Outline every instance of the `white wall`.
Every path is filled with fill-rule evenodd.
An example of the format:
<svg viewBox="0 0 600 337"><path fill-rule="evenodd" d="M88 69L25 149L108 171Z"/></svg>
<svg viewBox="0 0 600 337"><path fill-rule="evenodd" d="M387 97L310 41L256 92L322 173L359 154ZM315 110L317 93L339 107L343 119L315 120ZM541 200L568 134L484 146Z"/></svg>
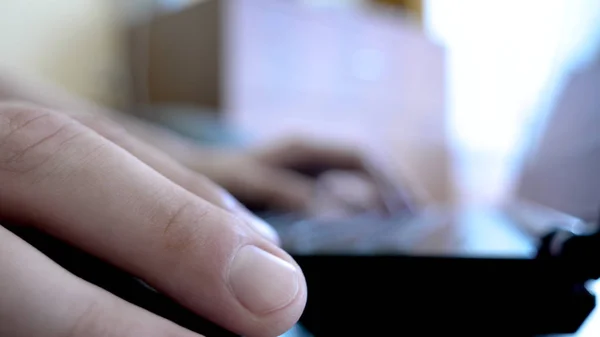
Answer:
<svg viewBox="0 0 600 337"><path fill-rule="evenodd" d="M519 168L523 150L531 144L531 126L540 126L566 76L574 69L583 66L598 49L598 35L600 31L600 0L452 0L427 0L425 24L430 34L448 48L449 112L451 116L451 133L459 152L459 167L457 181L462 185L463 197L472 201L482 198L500 199L510 192L514 171ZM482 196L481 188L483 184L493 185L489 195Z"/></svg>
<svg viewBox="0 0 600 337"><path fill-rule="evenodd" d="M53 81L80 95L101 103L117 106L125 98L121 96L125 91L123 87L126 82L122 41L122 31L115 0L1 0L0 5L0 66L40 76Z"/></svg>

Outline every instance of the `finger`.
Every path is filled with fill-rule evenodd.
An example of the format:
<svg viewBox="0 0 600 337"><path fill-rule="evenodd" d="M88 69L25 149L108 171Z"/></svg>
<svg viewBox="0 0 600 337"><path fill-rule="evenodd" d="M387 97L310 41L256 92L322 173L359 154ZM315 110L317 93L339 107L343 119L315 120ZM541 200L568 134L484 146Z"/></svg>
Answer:
<svg viewBox="0 0 600 337"><path fill-rule="evenodd" d="M0 213L15 219L29 222L130 272L199 314L234 332L249 336L273 336L281 334L297 321L306 301L306 288L304 278L297 264L282 250L250 229L241 219L207 202L175 184L119 147L80 124L52 111L5 108L0 113L0 195Z"/></svg>
<svg viewBox="0 0 600 337"><path fill-rule="evenodd" d="M270 225L267 222L255 215L246 207L242 204L230 194L227 191L223 190L226 195L229 196L227 203L228 203L228 209L230 209L236 214L249 223L251 228L256 231L261 235L275 244L281 247L281 240L279 235L277 231Z"/></svg>
<svg viewBox="0 0 600 337"><path fill-rule="evenodd" d="M254 154L258 158L273 165L301 169L318 167L316 169L326 170L331 169L360 171L366 173L377 187L379 197L388 213L395 213L401 211L413 211L415 207L411 193L406 186L399 186L384 169L381 165L375 165L372 157L368 161L365 155L356 147L346 146L330 142L314 141L298 139L278 143L274 146L260 149Z"/></svg>
<svg viewBox="0 0 600 337"><path fill-rule="evenodd" d="M76 114L67 114L72 118L78 121L96 132L112 142L118 145L169 179L217 206L228 209L229 205L225 192L219 189L209 181L200 176L196 176L186 168L179 164L165 153L156 149L132 136L123 128L108 120L97 116L93 116Z"/></svg>
<svg viewBox="0 0 600 337"><path fill-rule="evenodd" d="M361 170L365 168L364 162L362 157L357 149L352 147L308 140L291 139L287 141L277 143L273 146L258 149L255 154L258 158L274 165L293 168L313 165L317 164L320 166L342 169Z"/></svg>
<svg viewBox="0 0 600 337"><path fill-rule="evenodd" d="M290 212L303 211L307 209L311 203L315 188L315 184L313 180L292 171L279 168L275 168L257 163L248 163L245 167L241 168L239 174L233 175L224 182L224 187L229 190L234 191L237 196L242 200L250 200L254 203L265 205L274 210L279 211Z"/></svg>
<svg viewBox="0 0 600 337"><path fill-rule="evenodd" d="M331 195L345 203L349 208L354 209L356 213L368 211L379 211L382 207L382 201L375 185L369 177L362 173L336 170L333 170L324 174L319 179L320 184L331 193Z"/></svg>
<svg viewBox="0 0 600 337"><path fill-rule="evenodd" d="M200 337L164 319L132 305L99 288L92 285L72 275L16 236L0 226L0 312L0 337L60 337L64 336L85 337L119 336L126 337L149 336Z"/></svg>
<svg viewBox="0 0 600 337"><path fill-rule="evenodd" d="M77 120L124 149L175 183L215 205L232 212L243 218L259 233L278 245L280 241L278 234L272 227L240 205L231 194L208 179L180 164L163 152L147 144L132 136L124 129L105 119L87 115L73 114L71 117Z"/></svg>
<svg viewBox="0 0 600 337"><path fill-rule="evenodd" d="M389 170L389 165L382 164L383 158L378 157L377 161L373 158L365 164L366 170L372 178L380 193L380 198L389 214L394 214L401 213L408 214L417 212L417 204L415 195L415 191L412 185L408 183L407 179L397 172L391 173Z"/></svg>

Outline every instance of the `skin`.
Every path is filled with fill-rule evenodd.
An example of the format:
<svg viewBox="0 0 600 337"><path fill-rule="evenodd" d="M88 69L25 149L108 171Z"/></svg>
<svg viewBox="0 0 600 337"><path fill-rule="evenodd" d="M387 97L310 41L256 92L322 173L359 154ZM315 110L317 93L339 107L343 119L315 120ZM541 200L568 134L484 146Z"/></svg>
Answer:
<svg viewBox="0 0 600 337"><path fill-rule="evenodd" d="M197 181L195 194L177 184L94 130L63 113L33 106L17 104L1 104L0 112L0 218L37 227L114 264L145 280L153 287L167 294L196 312L235 332L249 336L275 336L284 332L296 322L304 307L307 293L301 270L290 257L275 244L257 231L243 208L229 206L223 191L204 180ZM123 301L106 292L71 275L24 242L0 227L0 332L4 336L193 336L194 334ZM239 268L236 256L244 247L254 247L267 255L287 262L295 278L289 289L281 289L282 303L274 308L267 308L259 303L262 299L250 294L241 294L233 290L240 285L231 279L232 268ZM262 284L243 284L240 290L259 289ZM218 206L199 196L211 198ZM176 176L178 170L170 171L166 170ZM118 137L127 137L117 131Z"/></svg>
<svg viewBox="0 0 600 337"><path fill-rule="evenodd" d="M213 149L202 147L164 129L122 113L101 107L71 95L67 92L51 84L0 69L0 101L5 100L27 102L62 111L117 143L138 158L187 189L197 194L197 181L204 178L193 177L199 173L223 187L245 204L279 212L309 212L317 183L314 174L333 169L356 172L355 180L360 178L369 191L357 209L374 206L390 212L407 209L410 198L382 172L366 162L360 151L344 144L325 144L321 142L310 142L302 138L288 139L249 149L237 150ZM308 167L312 169L312 176L298 172Z"/></svg>
<svg viewBox="0 0 600 337"><path fill-rule="evenodd" d="M230 330L246 336L277 336L289 329L298 319L305 305L307 290L301 270L288 254L278 247L279 239L273 229L253 215L225 190L246 201L261 203L278 210L303 211L308 208L317 180L299 172L317 162L323 164L320 170L335 168L367 172L367 168L354 150L343 147L325 147L296 140L239 152L228 152L203 149L155 127L73 97L58 89L0 72L0 219L38 228L127 270L199 314ZM0 226L0 336L196 336L178 326L121 300L65 271L42 254ZM284 265L286 271L278 277L268 277L273 270L263 266L262 260L283 261L264 265ZM232 278L233 270L251 271L241 282ZM249 250L253 257L237 258ZM376 181L371 174L365 180ZM270 291L259 291L266 286Z"/></svg>
<svg viewBox="0 0 600 337"><path fill-rule="evenodd" d="M299 139L289 139L242 151L216 151L203 156L191 156L182 160L184 164L197 172L201 172L232 193L242 202L258 208L286 212L310 212L315 196L315 191L319 188L335 186L326 182L336 179L340 180L343 175L352 175L355 180L360 180L365 187L363 193L356 193L355 189L346 189L337 197L343 199L345 194L359 194L364 197L355 206L360 209L374 209L383 208L382 191L378 190L372 175L356 149L340 145L326 145L322 143L312 143ZM236 170L234 175L230 170L222 169L229 167L243 167L243 170ZM328 171L328 176L336 176L331 179L322 179ZM337 188L330 188L333 192ZM206 160L197 160L202 157ZM347 188L350 184L344 184ZM343 200L350 204L349 200Z"/></svg>

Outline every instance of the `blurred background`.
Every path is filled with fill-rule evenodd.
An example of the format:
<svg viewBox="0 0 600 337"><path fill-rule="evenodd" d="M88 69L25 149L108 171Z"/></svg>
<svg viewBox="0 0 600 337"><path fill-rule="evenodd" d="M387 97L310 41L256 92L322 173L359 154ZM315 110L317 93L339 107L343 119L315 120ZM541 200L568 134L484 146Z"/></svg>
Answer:
<svg viewBox="0 0 600 337"><path fill-rule="evenodd" d="M199 142L229 146L265 142L292 134L351 142L377 158L413 196L420 207L443 207L455 209L502 209L534 230L543 219L596 221L600 197L600 76L600 0L451 0L118 0L3 0L0 4L0 67L45 79L95 103L117 109L160 124ZM477 246L518 248L501 240L513 234L495 230L477 231L490 217L474 217L467 228L477 234Z"/></svg>
<svg viewBox="0 0 600 337"><path fill-rule="evenodd" d="M2 66L42 76L87 99L150 119L207 142L265 141L288 133L313 134L352 141L379 153L425 204L497 204L522 196L582 218L595 217L600 180L591 179L599 164L590 161L600 142L591 123L597 102L600 2L592 0L458 1L265 0L243 1L141 0L24 1L6 0L0 4L0 49ZM581 160L589 160L587 170L582 169Z"/></svg>

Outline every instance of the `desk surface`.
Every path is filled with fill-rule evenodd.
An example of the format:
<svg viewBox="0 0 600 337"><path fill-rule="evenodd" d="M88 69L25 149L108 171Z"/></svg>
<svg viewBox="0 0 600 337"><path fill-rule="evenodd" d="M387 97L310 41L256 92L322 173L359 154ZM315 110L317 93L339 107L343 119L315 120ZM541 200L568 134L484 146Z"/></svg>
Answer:
<svg viewBox="0 0 600 337"><path fill-rule="evenodd" d="M535 256L537 245L536 237L560 223L575 229L571 217L542 208L524 204L498 209L469 208L459 209L431 209L399 226L395 226L397 230L379 232L379 228L375 229L377 233L382 233L381 240L377 239L374 245L381 245L385 252L415 253L419 255L446 255L500 257L515 257L531 258ZM575 336L579 337L600 336L600 310L595 310ZM330 251L337 237L326 230L324 234L332 238L328 241L321 239L311 240L311 236L305 242L313 242L309 249L315 251ZM342 235L337 240L345 240L345 245L339 245L347 251L349 242L355 242ZM600 282L595 282L590 285L591 292L600 292ZM302 233L310 236L310 232L321 232L316 228L309 228ZM340 226L339 232L347 234L344 227ZM364 250L365 245L357 245L357 249ZM365 235L362 230L358 235Z"/></svg>
<svg viewBox="0 0 600 337"><path fill-rule="evenodd" d="M564 214L555 212L549 209L526 203L517 203L502 210L468 209L452 212L451 220L440 226L440 231L436 234L430 236L430 243L437 242L451 242L447 239L449 232L452 238L460 238L460 240L452 240L450 245L444 246L454 252L470 254L481 254L503 256L510 255L515 256L533 256L535 252L536 239L531 234L537 235L560 223L570 228L584 230L573 223L574 219ZM574 336L583 337L600 336L600 311L597 307ZM593 293L600 294L600 281L591 282L589 288ZM440 240L442 235L447 238ZM435 247L432 243L429 247Z"/></svg>

